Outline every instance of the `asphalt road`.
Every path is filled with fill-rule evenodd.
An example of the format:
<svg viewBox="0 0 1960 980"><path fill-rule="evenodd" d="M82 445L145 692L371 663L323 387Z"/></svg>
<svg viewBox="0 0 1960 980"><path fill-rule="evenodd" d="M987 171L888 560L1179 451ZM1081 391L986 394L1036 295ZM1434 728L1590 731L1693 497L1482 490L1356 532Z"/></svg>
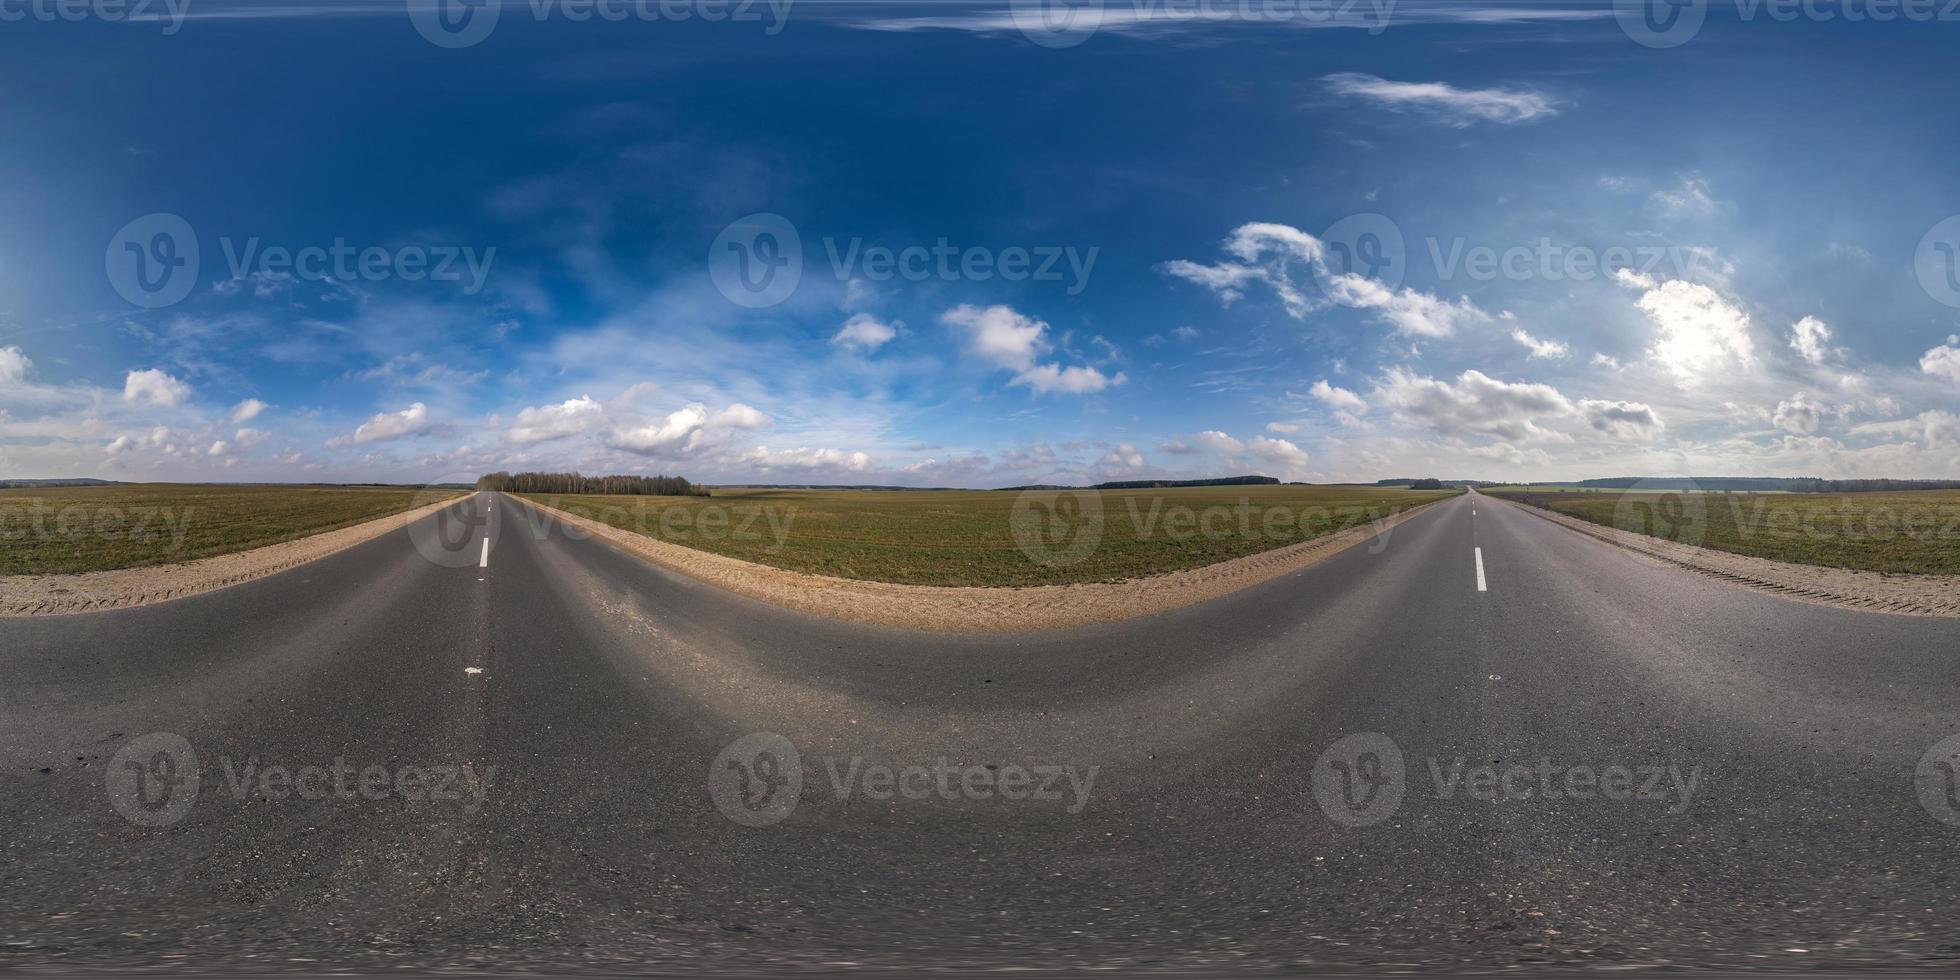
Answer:
<svg viewBox="0 0 1960 980"><path fill-rule="evenodd" d="M1960 730L1960 622L1827 609L1729 588L1631 555L1485 497L1459 497L1323 564L1198 607L1107 627L1025 636L950 637L817 620L718 591L567 533L513 499L479 495L460 505L469 521L421 524L272 578L156 607L0 623L0 968L361 969L478 965L559 970L755 970L798 965L1178 969L1620 966L1960 968L1960 786L1914 780L1929 749Z"/></svg>

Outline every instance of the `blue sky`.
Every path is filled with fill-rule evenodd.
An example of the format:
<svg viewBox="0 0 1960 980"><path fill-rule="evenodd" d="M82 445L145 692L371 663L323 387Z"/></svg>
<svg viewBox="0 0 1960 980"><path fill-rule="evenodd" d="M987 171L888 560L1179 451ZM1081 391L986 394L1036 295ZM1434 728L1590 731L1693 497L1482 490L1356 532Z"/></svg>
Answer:
<svg viewBox="0 0 1960 980"><path fill-rule="evenodd" d="M1611 5L1427 2L1345 6L1114 0L1042 22L1027 3L618 4L606 21L555 0L505 0L484 35L446 34L425 3L199 1L66 19L29 0L3 0L0 47L0 477L431 482L505 467L679 473L698 480L982 486L1252 472L1320 482L1420 475L1514 479L1671 474L1960 477L1960 176L1960 118L1940 100L1960 86L1960 29L1935 6L1879 24L1885 3L1709 4L1656 45Z"/></svg>

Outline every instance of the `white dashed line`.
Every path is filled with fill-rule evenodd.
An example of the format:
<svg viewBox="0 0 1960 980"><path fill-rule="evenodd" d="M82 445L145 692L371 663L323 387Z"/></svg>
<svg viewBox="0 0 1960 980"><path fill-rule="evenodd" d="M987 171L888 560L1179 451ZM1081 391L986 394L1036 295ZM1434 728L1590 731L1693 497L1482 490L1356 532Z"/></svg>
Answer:
<svg viewBox="0 0 1960 980"><path fill-rule="evenodd" d="M1480 547L1474 548L1477 582L1477 590L1481 592L1488 591L1481 551Z"/></svg>
<svg viewBox="0 0 1960 980"><path fill-rule="evenodd" d="M490 541L487 535L483 540L479 568L487 568L488 564L488 558L490 547Z"/></svg>

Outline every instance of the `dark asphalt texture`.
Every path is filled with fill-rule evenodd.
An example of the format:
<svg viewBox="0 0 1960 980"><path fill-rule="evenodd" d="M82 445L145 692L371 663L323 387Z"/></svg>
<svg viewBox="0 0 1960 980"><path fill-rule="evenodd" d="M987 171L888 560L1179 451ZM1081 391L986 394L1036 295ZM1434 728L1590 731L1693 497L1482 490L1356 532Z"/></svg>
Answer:
<svg viewBox="0 0 1960 980"><path fill-rule="evenodd" d="M1803 971L1825 968L1960 970L1960 808L1960 786L1922 802L1926 753L1960 727L1960 622L1823 608L1752 593L1647 561L1483 496L1458 497L1322 564L1206 604L1123 624L1037 635L956 637L819 620L716 590L581 537L511 498L479 493L447 514L279 575L165 605L0 624L0 969L746 971L796 968L1481 970L1650 967ZM766 756L716 757L741 737L768 732L795 749ZM312 767L302 792L262 779ZM1481 548L1489 591L1478 591L1474 549Z"/></svg>

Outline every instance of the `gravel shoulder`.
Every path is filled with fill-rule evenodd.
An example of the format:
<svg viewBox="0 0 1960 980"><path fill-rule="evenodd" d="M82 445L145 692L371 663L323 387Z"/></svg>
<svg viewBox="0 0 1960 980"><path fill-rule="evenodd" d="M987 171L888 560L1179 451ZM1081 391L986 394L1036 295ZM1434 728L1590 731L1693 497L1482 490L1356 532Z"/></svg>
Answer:
<svg viewBox="0 0 1960 980"><path fill-rule="evenodd" d="M69 574L0 576L0 617L63 615L154 604L208 592L257 579L333 554L406 526L455 502L455 497L408 511L279 544L172 565Z"/></svg>
<svg viewBox="0 0 1960 980"><path fill-rule="evenodd" d="M1715 578L1733 586L1821 605L1907 615L1960 618L1960 577L1918 574L1894 574L1789 563L1678 543L1605 526L1483 493L1482 499L1500 502L1654 560Z"/></svg>
<svg viewBox="0 0 1960 980"><path fill-rule="evenodd" d="M512 499L514 503L532 508L657 565L741 595L815 615L870 625L939 632L1016 633L1071 628L1147 616L1203 602L1300 570L1367 541L1450 497L1411 508L1384 519L1261 553L1193 569L1119 582L1026 587L943 587L874 582L795 572L717 555L634 533L533 501Z"/></svg>

